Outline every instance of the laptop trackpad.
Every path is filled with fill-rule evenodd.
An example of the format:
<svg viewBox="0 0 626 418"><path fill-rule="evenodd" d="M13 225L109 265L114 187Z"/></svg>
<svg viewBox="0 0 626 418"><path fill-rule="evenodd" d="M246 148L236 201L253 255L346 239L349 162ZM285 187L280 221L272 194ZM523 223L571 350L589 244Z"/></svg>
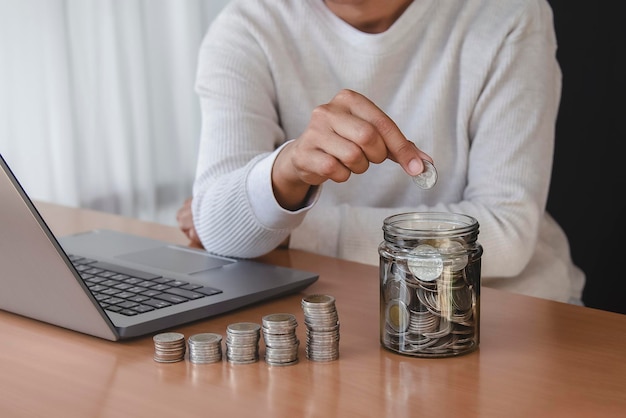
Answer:
<svg viewBox="0 0 626 418"><path fill-rule="evenodd" d="M235 262L232 260L208 255L189 249L173 246L165 246L122 255L116 257L124 260L145 265L151 267L184 274L190 274L215 268Z"/></svg>

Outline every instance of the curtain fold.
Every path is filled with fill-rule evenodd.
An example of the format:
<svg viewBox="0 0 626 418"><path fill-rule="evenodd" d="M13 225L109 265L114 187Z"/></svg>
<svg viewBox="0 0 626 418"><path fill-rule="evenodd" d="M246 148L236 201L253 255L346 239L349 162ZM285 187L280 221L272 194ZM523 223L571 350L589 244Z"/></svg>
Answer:
<svg viewBox="0 0 626 418"><path fill-rule="evenodd" d="M0 0L0 152L5 157L32 198L74 206L86 207L168 224L175 224L175 211L191 192L200 130L200 110L194 87L198 49L208 25L228 0Z"/></svg>

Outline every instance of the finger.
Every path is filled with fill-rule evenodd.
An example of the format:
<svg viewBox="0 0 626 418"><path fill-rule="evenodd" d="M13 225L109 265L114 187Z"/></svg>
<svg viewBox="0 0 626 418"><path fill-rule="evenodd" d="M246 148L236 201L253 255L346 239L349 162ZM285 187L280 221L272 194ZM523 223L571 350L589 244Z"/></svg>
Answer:
<svg viewBox="0 0 626 418"><path fill-rule="evenodd" d="M188 237L190 240L190 246L197 248L203 248L202 242L200 240L196 232L195 228L191 228L189 232Z"/></svg>
<svg viewBox="0 0 626 418"><path fill-rule="evenodd" d="M399 148L393 152L389 151L389 159L401 165L409 175L415 176L421 174L425 169L423 161L426 160L434 164L433 159L427 154L422 151L411 141L407 140L404 144L400 144L404 149Z"/></svg>
<svg viewBox="0 0 626 418"><path fill-rule="evenodd" d="M327 152L320 148L307 152L306 154L295 154L293 160L293 165L297 172L300 179L306 183L312 185L319 185L329 179L339 183L347 181L351 175L352 171L335 156Z"/></svg>
<svg viewBox="0 0 626 418"><path fill-rule="evenodd" d="M194 227L192 227L187 231L187 235L189 239L193 242L199 243L200 241L200 240Z"/></svg>
<svg viewBox="0 0 626 418"><path fill-rule="evenodd" d="M352 112L350 108L355 100L357 101L366 100L365 106L376 106L363 96L351 91L343 93L340 92L329 104L320 106L314 110L312 119L318 118L330 125L329 128L340 137L344 138L359 147L367 161L378 164L384 161L387 157L387 150L386 145L382 137L374 125L367 120Z"/></svg>
<svg viewBox="0 0 626 418"><path fill-rule="evenodd" d="M317 145L318 150L334 158L352 173L360 174L365 172L369 168L370 160L363 149L353 141L349 140L333 131L319 137L318 136ZM325 174L334 179L333 173L327 172ZM345 171L341 169L339 175L343 177ZM335 168L331 165L328 169L332 170ZM376 162L382 162L384 158L381 160ZM384 143L383 148L384 151Z"/></svg>
<svg viewBox="0 0 626 418"><path fill-rule="evenodd" d="M342 90L334 99L348 107L353 115L372 124L379 135L381 136L387 151L386 157L401 165L404 170L410 175L419 175L424 169L422 159L431 159L428 155L419 150L416 145L405 137L393 120L372 102L364 96L349 90Z"/></svg>
<svg viewBox="0 0 626 418"><path fill-rule="evenodd" d="M340 159L348 164L356 162L357 157L356 150L352 146L356 146L368 163L371 162L377 164L383 162L387 157L388 151L384 140L374 125L363 119L353 114L348 109L338 112L328 112L327 118L331 128L338 137L342 138L351 144L349 149L347 144L343 144L343 151Z"/></svg>
<svg viewBox="0 0 626 418"><path fill-rule="evenodd" d="M329 120L336 111L329 109L330 106L323 105L314 110L308 127L301 137L287 146L278 157L287 156L287 159L292 161L291 166L295 169L297 178L304 183L311 185L318 185L329 179L338 182L344 182L350 177L351 173L361 174L369 168L369 161L360 147L353 142L337 134L332 128L332 122Z"/></svg>

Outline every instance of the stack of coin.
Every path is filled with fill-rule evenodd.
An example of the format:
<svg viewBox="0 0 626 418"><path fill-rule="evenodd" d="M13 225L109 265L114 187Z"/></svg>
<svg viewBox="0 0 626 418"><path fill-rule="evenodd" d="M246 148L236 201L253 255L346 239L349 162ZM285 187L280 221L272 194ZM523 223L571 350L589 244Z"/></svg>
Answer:
<svg viewBox="0 0 626 418"><path fill-rule="evenodd" d="M222 357L222 337L220 334L212 333L202 333L193 335L188 339L189 351L189 360L193 363L199 364L210 363L221 361Z"/></svg>
<svg viewBox="0 0 626 418"><path fill-rule="evenodd" d="M265 360L267 364L281 366L294 364L298 362L298 355L299 341L296 335L297 320L293 314L283 313L278 313L263 316L263 334L266 348L265 355Z"/></svg>
<svg viewBox="0 0 626 418"><path fill-rule="evenodd" d="M307 296L302 299L302 306L304 313L304 320L306 327L307 338L306 345L306 354L308 359L314 361L329 361L336 360L339 356L339 320L334 297L329 295L322 295L317 294Z"/></svg>
<svg viewBox="0 0 626 418"><path fill-rule="evenodd" d="M185 355L186 349L185 338L183 334L175 332L167 332L154 335L153 340L155 349L154 358L155 361L163 363L171 363L183 360Z"/></svg>
<svg viewBox="0 0 626 418"><path fill-rule="evenodd" d="M252 322L241 322L228 325L227 329L226 346L226 356L228 361L234 364L247 364L256 362L259 358L260 325Z"/></svg>

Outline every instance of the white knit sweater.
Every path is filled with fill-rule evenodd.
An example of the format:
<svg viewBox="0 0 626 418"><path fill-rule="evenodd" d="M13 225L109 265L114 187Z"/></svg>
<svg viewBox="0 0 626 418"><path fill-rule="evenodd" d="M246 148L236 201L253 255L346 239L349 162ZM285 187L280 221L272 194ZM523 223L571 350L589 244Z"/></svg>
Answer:
<svg viewBox="0 0 626 418"><path fill-rule="evenodd" d="M193 206L195 226L207 251L235 257L256 257L272 250L290 234L290 247L365 263L378 264L377 246L382 240L383 219L389 215L410 211L451 211L474 216L480 223L479 243L483 246L482 271L483 285L561 301L580 298L585 276L571 262L567 240L559 226L545 212L553 155L555 121L560 96L561 74L555 57L556 45L551 12L545 0L415 0L388 31L378 34L362 33L332 14L321 0L232 0L210 27L200 51L196 86L201 102L203 122ZM273 197L270 170L280 145L301 135L315 106L328 102L343 87L365 94L395 121L403 133L433 158L440 177L434 189L419 190L397 163L386 161L343 183L325 182L306 208L292 213L281 208Z"/></svg>

